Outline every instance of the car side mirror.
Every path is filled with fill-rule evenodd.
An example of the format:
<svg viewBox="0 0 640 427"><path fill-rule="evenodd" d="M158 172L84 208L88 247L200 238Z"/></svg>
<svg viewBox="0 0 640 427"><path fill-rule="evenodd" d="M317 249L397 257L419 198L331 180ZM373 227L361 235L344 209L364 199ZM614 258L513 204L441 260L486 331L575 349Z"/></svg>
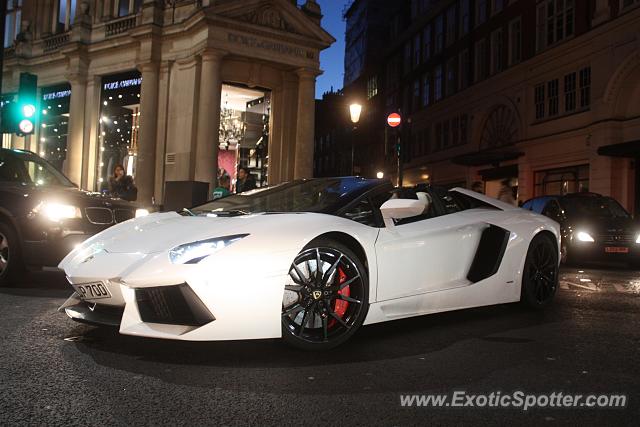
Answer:
<svg viewBox="0 0 640 427"><path fill-rule="evenodd" d="M424 212L427 206L427 202L424 200L408 199L390 199L383 204L380 209L386 227L394 227L395 225L393 220L396 219L408 218L420 215Z"/></svg>

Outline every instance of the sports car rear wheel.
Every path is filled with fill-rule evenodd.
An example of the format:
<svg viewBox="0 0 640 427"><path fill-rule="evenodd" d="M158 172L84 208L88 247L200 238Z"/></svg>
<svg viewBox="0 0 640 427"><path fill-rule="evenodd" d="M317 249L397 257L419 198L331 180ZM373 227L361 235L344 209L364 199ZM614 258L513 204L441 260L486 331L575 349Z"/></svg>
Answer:
<svg viewBox="0 0 640 427"><path fill-rule="evenodd" d="M551 239L544 235L538 235L531 242L527 254L523 271L521 295L521 301L533 308L542 308L548 305L553 299L557 290L558 284L558 253L556 245Z"/></svg>
<svg viewBox="0 0 640 427"><path fill-rule="evenodd" d="M366 270L362 262L354 252L344 245L334 241L323 239L319 239L310 243L297 255L290 268L289 281L285 287L282 312L282 335L286 342L296 347L308 350L322 350L332 348L342 343L352 336L362 324L368 310L368 279Z"/></svg>

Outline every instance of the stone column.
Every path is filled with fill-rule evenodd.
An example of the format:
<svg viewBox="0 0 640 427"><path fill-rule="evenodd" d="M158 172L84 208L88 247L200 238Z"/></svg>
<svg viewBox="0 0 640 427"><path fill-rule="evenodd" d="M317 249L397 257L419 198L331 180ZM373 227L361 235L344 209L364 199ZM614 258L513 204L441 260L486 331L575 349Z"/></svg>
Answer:
<svg viewBox="0 0 640 427"><path fill-rule="evenodd" d="M195 180L210 183L210 191L216 186L218 163L219 129L220 121L221 87L222 83L221 76L222 61L227 52L211 49L207 49L202 53L200 89L198 103L196 145Z"/></svg>
<svg viewBox="0 0 640 427"><path fill-rule="evenodd" d="M314 133L315 109L315 79L318 71L309 69L298 69L297 73L299 81L298 86L298 95L295 150L294 179L309 178L313 176Z"/></svg>
<svg viewBox="0 0 640 427"><path fill-rule="evenodd" d="M141 95L139 126L140 124L139 133L135 180L138 191L138 195L137 202L146 205L151 204L154 195L155 177L155 160L157 128L158 98L159 64L155 62L150 62L137 66L142 74Z"/></svg>
<svg viewBox="0 0 640 427"><path fill-rule="evenodd" d="M85 76L81 75L67 76L71 86L71 96L70 100L66 158L63 169L70 180L80 186L82 175L83 147L83 142L85 115L85 102L87 82Z"/></svg>

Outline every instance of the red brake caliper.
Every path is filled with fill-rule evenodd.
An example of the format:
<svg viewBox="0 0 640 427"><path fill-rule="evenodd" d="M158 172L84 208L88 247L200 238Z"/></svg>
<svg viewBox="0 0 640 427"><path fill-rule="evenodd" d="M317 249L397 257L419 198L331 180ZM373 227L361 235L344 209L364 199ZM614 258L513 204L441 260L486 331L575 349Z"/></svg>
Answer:
<svg viewBox="0 0 640 427"><path fill-rule="evenodd" d="M339 318L343 318L345 314L349 304L349 302L339 299L335 299L333 310ZM338 283L343 284L348 278L340 266L338 269ZM350 296L350 287L346 285L346 287L338 291L338 295L339 294L346 296ZM336 319L330 319L330 322L328 323L328 327L332 327L336 323Z"/></svg>

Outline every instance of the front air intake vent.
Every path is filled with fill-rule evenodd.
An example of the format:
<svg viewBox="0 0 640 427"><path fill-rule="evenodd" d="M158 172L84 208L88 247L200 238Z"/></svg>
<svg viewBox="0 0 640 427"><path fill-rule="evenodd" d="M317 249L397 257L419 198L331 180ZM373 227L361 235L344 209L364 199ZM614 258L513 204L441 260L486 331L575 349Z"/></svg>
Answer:
<svg viewBox="0 0 640 427"><path fill-rule="evenodd" d="M179 285L144 288L139 288L135 290L136 300L141 318L144 322L153 323L193 326L201 326L216 319L200 299L186 283Z"/></svg>

